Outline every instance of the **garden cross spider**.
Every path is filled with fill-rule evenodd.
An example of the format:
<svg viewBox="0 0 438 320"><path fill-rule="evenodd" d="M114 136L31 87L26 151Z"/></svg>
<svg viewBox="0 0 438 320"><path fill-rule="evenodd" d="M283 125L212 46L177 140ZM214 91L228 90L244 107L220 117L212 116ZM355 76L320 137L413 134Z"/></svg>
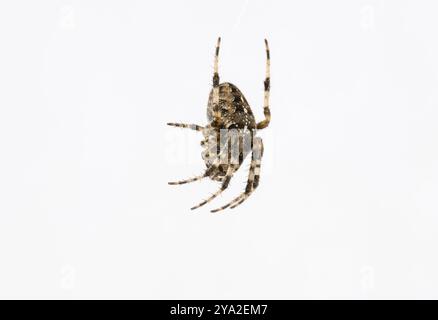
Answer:
<svg viewBox="0 0 438 320"><path fill-rule="evenodd" d="M256 130L265 128L269 125L271 117L269 106L270 80L270 54L267 39L265 42L267 59L266 64L266 74L264 82L264 113L265 119L260 122L256 123L253 113L245 97L237 87L229 82L219 83L218 62L220 38L218 38L216 47L214 63L213 87L209 95L207 110L208 123L205 127L194 124L168 123L169 126L181 127L199 131L203 134L204 140L200 142L204 149L202 157L207 167L203 174L184 180L168 183L172 185L184 184L207 177L222 184L219 190L214 193L208 198L192 208L192 210L201 207L215 198L227 188L233 175L240 167L246 156L251 152L251 162L245 191L226 205L211 211L216 212L229 207L235 208L248 198L257 187L259 183L261 159L263 154L263 146L262 139L256 136Z"/></svg>

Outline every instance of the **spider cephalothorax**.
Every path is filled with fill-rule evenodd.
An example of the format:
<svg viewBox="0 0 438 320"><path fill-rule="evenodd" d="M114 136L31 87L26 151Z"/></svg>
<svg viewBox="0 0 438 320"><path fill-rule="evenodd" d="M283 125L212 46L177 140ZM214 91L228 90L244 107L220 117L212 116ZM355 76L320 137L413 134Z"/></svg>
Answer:
<svg viewBox="0 0 438 320"><path fill-rule="evenodd" d="M167 123L171 126L189 128L201 132L204 138L201 144L205 150L201 153L207 167L203 174L189 179L168 183L173 185L191 182L207 177L222 183L221 188L205 200L190 209L195 209L211 201L227 188L233 175L240 167L247 155L251 152L251 161L247 183L245 191L226 205L211 211L216 212L229 207L234 208L246 200L259 184L260 166L263 153L263 146L262 139L256 136L256 130L266 128L270 121L269 97L270 87L270 54L267 40L265 40L267 58L266 69L266 75L264 83L264 110L265 120L256 123L253 113L247 101L239 89L231 83L219 83L218 60L220 41L220 37L217 42L214 65L213 86L209 96L207 112L208 123L205 127L193 124Z"/></svg>

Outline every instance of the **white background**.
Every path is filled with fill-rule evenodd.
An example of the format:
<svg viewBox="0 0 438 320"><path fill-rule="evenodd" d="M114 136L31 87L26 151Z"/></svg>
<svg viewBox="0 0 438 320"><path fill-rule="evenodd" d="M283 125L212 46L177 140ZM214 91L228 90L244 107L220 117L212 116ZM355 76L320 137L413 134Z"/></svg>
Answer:
<svg viewBox="0 0 438 320"><path fill-rule="evenodd" d="M280 298L438 298L437 218L438 170L438 26L436 1L254 1L2 1L0 5L0 298ZM218 35L223 36L220 58L220 80L233 82L244 92L259 122L263 117L263 81L265 62L263 37L270 40L272 64L271 125L259 135L264 138L265 148L260 187L241 207L213 215L209 210L225 204L245 188L247 163L232 181L229 190L208 205L193 212L189 209L220 187L210 180L182 186L168 186L167 182L202 173L200 133L167 127L166 122L206 123L206 105L211 83L214 47Z"/></svg>

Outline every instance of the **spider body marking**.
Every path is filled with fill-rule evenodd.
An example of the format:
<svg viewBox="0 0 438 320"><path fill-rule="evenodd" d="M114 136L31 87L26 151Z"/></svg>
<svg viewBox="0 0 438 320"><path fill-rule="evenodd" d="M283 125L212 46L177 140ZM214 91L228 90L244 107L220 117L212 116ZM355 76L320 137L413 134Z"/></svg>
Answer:
<svg viewBox="0 0 438 320"><path fill-rule="evenodd" d="M248 102L240 90L230 82L219 83L218 61L220 42L220 37L217 42L214 66L213 87L209 95L207 110L208 123L205 127L193 124L167 123L171 126L186 128L202 132L204 139L200 142L203 148L202 157L206 165L204 173L193 178L168 183L174 185L188 183L207 177L211 179L222 183L221 188L206 199L190 209L199 208L212 200L224 191L228 186L233 175L240 167L246 157L251 153L251 161L247 183L244 192L227 204L211 212L217 212L229 207L234 208L247 199L258 186L259 182L261 160L263 153L263 143L261 138L256 136L257 129L263 129L268 126L271 118L269 106L270 80L270 55L267 39L265 42L267 59L266 66L266 74L264 84L264 111L265 119L257 123Z"/></svg>

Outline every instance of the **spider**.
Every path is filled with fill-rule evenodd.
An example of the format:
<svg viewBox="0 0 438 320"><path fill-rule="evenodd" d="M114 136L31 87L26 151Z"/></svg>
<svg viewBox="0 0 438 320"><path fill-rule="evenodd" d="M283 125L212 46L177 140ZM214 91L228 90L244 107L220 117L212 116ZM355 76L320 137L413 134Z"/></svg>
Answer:
<svg viewBox="0 0 438 320"><path fill-rule="evenodd" d="M207 177L211 179L222 183L220 189L214 193L208 198L190 209L200 208L215 198L227 188L233 175L240 167L247 155L251 152L251 160L247 182L245 190L238 196L227 204L210 212L217 212L229 208L235 208L247 199L259 185L260 168L263 151L262 139L256 136L257 129L264 129L269 125L271 117L269 106L270 82L270 54L268 42L265 38L266 56L266 74L264 82L264 121L256 122L252 111L246 99L240 90L234 84L227 82L219 83L218 63L221 38L219 36L216 47L214 63L213 86L208 98L207 113L208 124L204 126L194 124L174 123L166 123L170 126L186 128L201 132L204 138L200 145L204 148L202 155L206 168L203 174L184 180L168 183L172 185L183 184L199 180Z"/></svg>

